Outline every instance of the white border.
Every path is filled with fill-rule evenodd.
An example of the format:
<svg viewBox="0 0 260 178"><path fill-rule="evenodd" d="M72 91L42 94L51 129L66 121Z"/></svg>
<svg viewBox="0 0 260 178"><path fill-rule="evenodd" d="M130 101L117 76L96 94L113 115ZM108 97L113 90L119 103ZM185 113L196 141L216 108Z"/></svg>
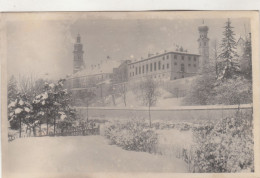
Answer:
<svg viewBox="0 0 260 178"><path fill-rule="evenodd" d="M242 0L72 0L11 0L0 0L0 12L37 11L132 11L155 10L260 10L260 0L248 0L250 1Z"/></svg>

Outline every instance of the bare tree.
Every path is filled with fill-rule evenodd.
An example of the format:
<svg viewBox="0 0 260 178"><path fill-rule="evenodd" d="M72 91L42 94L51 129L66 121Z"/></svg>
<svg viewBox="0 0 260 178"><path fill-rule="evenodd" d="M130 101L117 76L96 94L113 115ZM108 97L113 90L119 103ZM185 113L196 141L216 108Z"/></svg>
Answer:
<svg viewBox="0 0 260 178"><path fill-rule="evenodd" d="M219 46L218 40L216 39L215 38L212 42L212 46L210 56L212 57L210 57L212 61L213 62L214 62L216 76L218 76L218 59L220 55L221 51L220 47Z"/></svg>
<svg viewBox="0 0 260 178"><path fill-rule="evenodd" d="M149 116L149 123L150 127L152 126L151 119L151 115L150 110L151 106L154 106L156 104L157 100L157 99L160 94L158 90L158 86L156 82L150 77L148 77L143 81L141 82L140 87L140 97L144 105L148 106Z"/></svg>
<svg viewBox="0 0 260 178"><path fill-rule="evenodd" d="M126 107L127 103L126 102L126 98L127 90L126 83L122 83L122 84L119 88L119 92L121 95L123 99L125 107Z"/></svg>

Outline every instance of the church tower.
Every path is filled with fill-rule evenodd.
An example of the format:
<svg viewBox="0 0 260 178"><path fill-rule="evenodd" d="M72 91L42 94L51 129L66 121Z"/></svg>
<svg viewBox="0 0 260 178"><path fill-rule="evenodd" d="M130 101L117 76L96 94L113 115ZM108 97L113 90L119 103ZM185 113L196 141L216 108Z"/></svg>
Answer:
<svg viewBox="0 0 260 178"><path fill-rule="evenodd" d="M200 61L200 67L202 67L209 62L209 38L207 36L209 28L204 24L204 20L203 19L203 23L202 25L198 27L199 35L198 43L199 47Z"/></svg>
<svg viewBox="0 0 260 178"><path fill-rule="evenodd" d="M83 59L83 53L84 53L83 49L83 45L81 43L81 38L79 34L78 35L76 41L76 43L74 45L74 52L73 50L74 56L73 65L74 65L73 69L73 73L75 73L79 71L83 68L85 67L85 65Z"/></svg>

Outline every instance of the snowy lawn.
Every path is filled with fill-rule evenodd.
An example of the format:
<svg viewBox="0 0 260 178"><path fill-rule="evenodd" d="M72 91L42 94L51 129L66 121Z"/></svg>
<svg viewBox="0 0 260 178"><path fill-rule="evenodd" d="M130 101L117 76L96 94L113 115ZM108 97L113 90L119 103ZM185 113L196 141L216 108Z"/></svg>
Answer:
<svg viewBox="0 0 260 178"><path fill-rule="evenodd" d="M155 131L158 133L159 139L158 137L159 142L157 148L157 152L163 155L168 157L175 158L181 153L182 149L190 150L191 146L194 144L193 140L192 131L180 131L176 129L167 129L165 130L159 130Z"/></svg>
<svg viewBox="0 0 260 178"><path fill-rule="evenodd" d="M108 140L101 136L77 136L73 137L36 137L17 139L8 144L8 154L9 160L8 164L10 173L41 173L46 172L50 173L61 172L107 172L180 172L187 172L187 168L185 163L182 160L174 158L169 158L162 156L141 152L127 151L117 146L108 144Z"/></svg>

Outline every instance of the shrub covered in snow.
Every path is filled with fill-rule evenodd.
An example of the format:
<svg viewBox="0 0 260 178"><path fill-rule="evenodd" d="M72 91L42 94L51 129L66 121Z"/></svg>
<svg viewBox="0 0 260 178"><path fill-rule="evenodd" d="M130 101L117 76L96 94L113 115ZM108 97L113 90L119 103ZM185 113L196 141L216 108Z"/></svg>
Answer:
<svg viewBox="0 0 260 178"><path fill-rule="evenodd" d="M194 130L196 141L196 148L194 152L194 162L198 173L199 172L239 172L247 170L251 172L254 171L254 157L253 146L252 119L252 115L248 113L240 113L238 112L235 117L223 119L215 125L209 125L201 126L195 129Z"/></svg>
<svg viewBox="0 0 260 178"><path fill-rule="evenodd" d="M153 152L154 149L157 143L158 138L157 135L154 130L153 130L145 123L143 119L133 119L126 121L114 122L107 125L105 129L105 136L110 140L112 144L116 144L124 149L129 150L148 152Z"/></svg>
<svg viewBox="0 0 260 178"><path fill-rule="evenodd" d="M54 125L54 133L55 131L56 123L59 122L59 126L63 127L67 125L72 122L75 118L75 110L70 107L70 103L71 97L69 93L63 88L63 84L64 80L60 80L56 83L45 83L43 90L42 88L42 93L34 97L30 100L25 94L21 95L21 94L17 95L17 98L8 105L9 117L8 116L9 122L15 121L19 126L21 131L21 124L25 124L28 128L33 129L34 136L36 134L35 131L36 127L44 123L47 123L47 131L48 129L48 125ZM64 122L64 124L61 123Z"/></svg>

